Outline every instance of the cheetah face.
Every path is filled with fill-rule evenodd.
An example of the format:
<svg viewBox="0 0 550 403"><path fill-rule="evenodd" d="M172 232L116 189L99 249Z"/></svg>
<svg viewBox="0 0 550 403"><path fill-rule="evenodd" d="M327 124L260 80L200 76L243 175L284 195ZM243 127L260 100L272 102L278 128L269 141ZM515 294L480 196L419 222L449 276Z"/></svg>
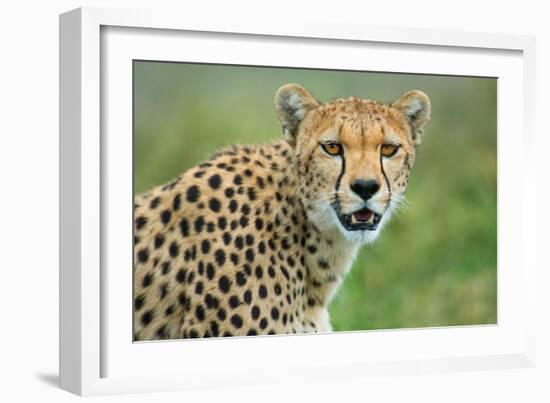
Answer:
<svg viewBox="0 0 550 403"><path fill-rule="evenodd" d="M310 219L320 230L329 230L336 227L349 241L371 242L377 237L382 227L389 219L393 211L403 202L410 171L414 163L416 148L420 143L424 127L430 117L430 102L427 96L419 91L410 91L389 105L359 98L339 99L329 103L321 104L300 86L291 84L283 86L277 93L275 103L287 141L293 146L300 185L300 196Z"/></svg>

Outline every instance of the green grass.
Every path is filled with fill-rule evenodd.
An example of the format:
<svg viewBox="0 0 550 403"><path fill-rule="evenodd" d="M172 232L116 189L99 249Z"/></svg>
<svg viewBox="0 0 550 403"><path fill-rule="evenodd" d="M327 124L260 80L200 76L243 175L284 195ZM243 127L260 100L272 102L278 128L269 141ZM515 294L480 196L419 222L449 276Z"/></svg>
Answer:
<svg viewBox="0 0 550 403"><path fill-rule="evenodd" d="M322 100L354 95L389 102L409 89L421 89L430 96L432 103L432 120L426 130L425 141L419 150L407 193L410 207L394 218L374 245L363 248L350 274L330 307L334 330L352 330L496 323L496 88L496 79L437 76L218 66L140 62L135 64L135 110L134 125L135 191L139 192L168 181L186 169L201 161L221 146L237 143L262 143L278 137L281 131L272 106L273 95L279 86L288 82L298 82Z"/></svg>

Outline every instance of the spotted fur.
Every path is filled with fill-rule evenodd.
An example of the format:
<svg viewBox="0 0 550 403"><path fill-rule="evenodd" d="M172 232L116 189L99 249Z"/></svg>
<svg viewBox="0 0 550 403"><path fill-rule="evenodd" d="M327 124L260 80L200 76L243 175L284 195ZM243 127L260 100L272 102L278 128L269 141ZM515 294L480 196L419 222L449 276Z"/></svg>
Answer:
<svg viewBox="0 0 550 403"><path fill-rule="evenodd" d="M327 307L349 269L360 246L375 239L403 197L423 129L429 119L430 105L426 94L412 90L390 105L357 98L341 99L321 104L301 87L291 83L279 89L274 100L285 138L267 145L235 146L222 150L169 183L135 197L134 224L134 340L144 340L332 331ZM347 231L339 220L338 213L348 214L365 206L382 215L381 221L375 230ZM378 182L381 188L366 202L349 188L354 180L367 178ZM399 152L391 158L380 157L380 146L389 141L400 144ZM343 154L336 157L325 153L319 144L328 141L342 144Z"/></svg>

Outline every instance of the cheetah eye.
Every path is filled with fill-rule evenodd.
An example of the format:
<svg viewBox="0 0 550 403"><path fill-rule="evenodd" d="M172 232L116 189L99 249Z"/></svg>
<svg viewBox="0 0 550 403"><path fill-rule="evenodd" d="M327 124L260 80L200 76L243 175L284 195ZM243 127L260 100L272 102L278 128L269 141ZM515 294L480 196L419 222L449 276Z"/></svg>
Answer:
<svg viewBox="0 0 550 403"><path fill-rule="evenodd" d="M325 143L321 144L322 149L328 154L332 156L340 155L342 151L342 147L340 144L336 143Z"/></svg>
<svg viewBox="0 0 550 403"><path fill-rule="evenodd" d="M381 152L382 156L389 158L389 157L393 157L397 152L400 146L399 145L391 144L383 144L381 148Z"/></svg>

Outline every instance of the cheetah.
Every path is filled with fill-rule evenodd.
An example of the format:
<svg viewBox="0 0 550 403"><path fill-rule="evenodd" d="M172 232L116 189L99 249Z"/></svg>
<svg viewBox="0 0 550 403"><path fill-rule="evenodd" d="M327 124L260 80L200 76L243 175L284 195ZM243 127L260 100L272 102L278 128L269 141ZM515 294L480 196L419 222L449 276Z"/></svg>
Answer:
<svg viewBox="0 0 550 403"><path fill-rule="evenodd" d="M134 337L136 341L186 338L328 332L332 330L327 308L350 268L361 245L373 242L403 199L416 151L430 117L430 100L426 94L417 90L409 91L390 104L352 97L321 103L298 84L286 84L275 93L275 108L282 127L282 139L263 145L232 146L217 152L208 160L188 170L172 181L135 197L134 215Z"/></svg>

